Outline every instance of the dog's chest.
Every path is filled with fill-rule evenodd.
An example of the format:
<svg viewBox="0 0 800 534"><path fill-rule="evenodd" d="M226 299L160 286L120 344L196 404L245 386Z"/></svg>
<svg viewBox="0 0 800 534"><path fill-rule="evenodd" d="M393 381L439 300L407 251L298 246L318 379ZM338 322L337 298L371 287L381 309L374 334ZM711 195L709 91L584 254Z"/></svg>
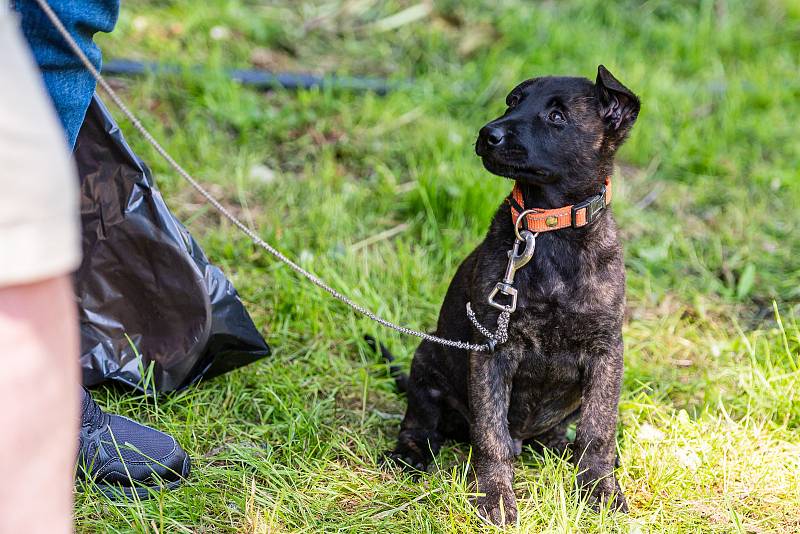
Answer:
<svg viewBox="0 0 800 534"><path fill-rule="evenodd" d="M606 320L591 313L577 313L573 308L552 302L547 304L522 308L512 322L509 329L508 356L516 361L516 372L513 378L508 418L511 432L515 438L526 439L540 434L553 427L580 407L582 390L582 371L593 356L592 347L599 339L613 336L607 329Z"/></svg>
<svg viewBox="0 0 800 534"><path fill-rule="evenodd" d="M583 314L571 314L551 305L538 310L522 309L517 317L512 320L509 328L508 357L514 359L517 369L514 380L514 387L523 390L532 390L531 394L541 398L561 394L563 390L570 390L580 386L581 370L585 365L588 354L587 340L598 337L600 325L594 324L593 317L587 317Z"/></svg>

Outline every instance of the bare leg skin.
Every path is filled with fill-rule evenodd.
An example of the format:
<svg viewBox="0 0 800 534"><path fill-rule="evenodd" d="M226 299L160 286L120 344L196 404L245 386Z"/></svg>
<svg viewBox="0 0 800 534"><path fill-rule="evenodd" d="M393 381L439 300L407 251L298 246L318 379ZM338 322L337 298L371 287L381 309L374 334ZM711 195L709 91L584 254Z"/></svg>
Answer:
<svg viewBox="0 0 800 534"><path fill-rule="evenodd" d="M79 349L76 312L71 283L67 275L29 284L0 288L0 357L3 361L0 376L0 444L0 532L46 533L51 534L72 532L73 479L77 444L79 387L78 367Z"/></svg>

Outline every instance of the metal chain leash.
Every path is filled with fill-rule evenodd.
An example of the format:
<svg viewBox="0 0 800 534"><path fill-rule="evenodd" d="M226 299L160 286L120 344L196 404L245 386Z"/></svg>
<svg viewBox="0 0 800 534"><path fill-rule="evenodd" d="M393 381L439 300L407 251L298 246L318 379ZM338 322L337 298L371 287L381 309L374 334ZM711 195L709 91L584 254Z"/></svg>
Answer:
<svg viewBox="0 0 800 534"><path fill-rule="evenodd" d="M447 339L392 323L352 300L327 284L318 277L291 260L278 250L262 239L251 229L236 217L172 158L129 109L85 55L61 22L46 0L36 0L37 3L93 77L109 96L116 105L151 146L166 160L168 164L229 221L261 248L321 289L359 313L384 326L400 333L417 337L438 344L465 350L480 352L492 352L496 343L495 337L480 325L480 331L490 339L490 343L478 344ZM473 322L479 324L469 308ZM504 325L507 329L507 318ZM502 339L508 339L506 334ZM502 326L498 321L498 327Z"/></svg>
<svg viewBox="0 0 800 534"><path fill-rule="evenodd" d="M493 344L498 345L505 343L508 339L508 326L511 313L508 311L502 311L498 318L496 331L493 333L483 326L477 318L471 307L471 301L466 304L466 313L475 328L485 337L490 340L489 344L491 348Z"/></svg>

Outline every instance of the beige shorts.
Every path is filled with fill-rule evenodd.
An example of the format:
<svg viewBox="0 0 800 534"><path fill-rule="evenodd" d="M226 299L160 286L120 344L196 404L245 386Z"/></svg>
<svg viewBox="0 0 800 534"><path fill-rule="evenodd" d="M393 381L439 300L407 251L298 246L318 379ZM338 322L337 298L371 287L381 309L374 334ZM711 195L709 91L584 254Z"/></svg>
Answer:
<svg viewBox="0 0 800 534"><path fill-rule="evenodd" d="M65 137L48 97L33 59L19 29L17 17L8 10L7 3L0 0L0 287L33 282L68 273L76 269L80 261L80 234L78 182Z"/></svg>

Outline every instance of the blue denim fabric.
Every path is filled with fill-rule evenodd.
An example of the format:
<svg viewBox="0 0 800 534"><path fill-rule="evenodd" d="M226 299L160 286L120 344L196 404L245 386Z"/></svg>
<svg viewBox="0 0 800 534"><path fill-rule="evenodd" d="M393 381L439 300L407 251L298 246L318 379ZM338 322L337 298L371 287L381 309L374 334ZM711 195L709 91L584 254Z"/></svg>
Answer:
<svg viewBox="0 0 800 534"><path fill-rule="evenodd" d="M20 13L22 30L43 76L44 82L64 127L69 147L73 147L95 89L95 82L91 75L84 67L34 0L12 0L12 7ZM101 65L101 51L93 42L93 35L98 31L109 32L115 27L119 10L119 0L49 0L50 5L86 55L99 70Z"/></svg>

